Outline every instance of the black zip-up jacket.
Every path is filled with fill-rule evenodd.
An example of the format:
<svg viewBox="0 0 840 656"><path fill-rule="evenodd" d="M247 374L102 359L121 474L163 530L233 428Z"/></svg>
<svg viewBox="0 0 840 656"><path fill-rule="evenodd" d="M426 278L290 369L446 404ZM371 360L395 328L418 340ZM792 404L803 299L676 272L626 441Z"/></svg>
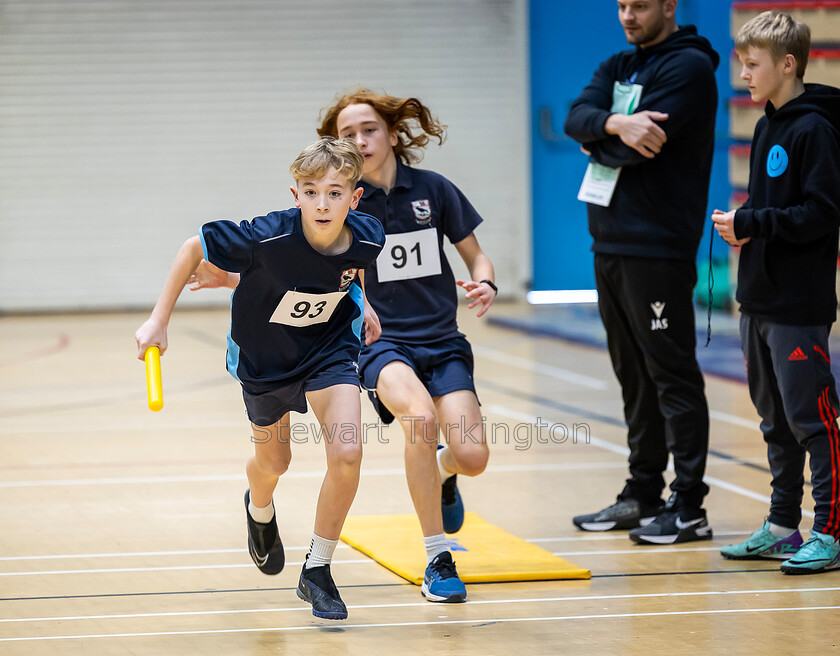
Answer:
<svg viewBox="0 0 840 656"><path fill-rule="evenodd" d="M698 35L695 26L684 26L660 43L650 47L623 51L602 62L590 83L572 105L565 122L565 132L589 151L596 162L611 167L623 167L609 208L588 203L589 230L594 239L592 251L622 255L694 260L703 231L714 145L717 90L714 74L720 59L706 38ZM659 123L668 139L659 153L651 160L624 144L618 137L604 133L604 125L611 112L614 82L628 82L636 72L635 83L644 86L637 111L649 110L669 113L669 119Z"/></svg>
<svg viewBox="0 0 840 656"><path fill-rule="evenodd" d="M840 219L840 90L823 85L806 84L804 93L777 109L769 101L755 129L750 156L749 197L747 203L735 213L734 227L737 238L752 238L740 251L737 298L743 312L764 317L781 324L804 325L830 324L835 320L837 303L835 287Z"/></svg>

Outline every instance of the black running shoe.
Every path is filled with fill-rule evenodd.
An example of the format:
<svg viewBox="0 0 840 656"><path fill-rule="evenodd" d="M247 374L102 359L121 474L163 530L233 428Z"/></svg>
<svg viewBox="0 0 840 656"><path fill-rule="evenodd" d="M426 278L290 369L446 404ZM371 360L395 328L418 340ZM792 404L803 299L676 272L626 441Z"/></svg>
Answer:
<svg viewBox="0 0 840 656"><path fill-rule="evenodd" d="M284 549L279 535L275 515L269 523L258 523L252 518L248 509L250 502L250 490L246 490L244 500L245 504L248 530L248 545L249 553L257 566L264 574L275 575L282 571L285 563Z"/></svg>
<svg viewBox="0 0 840 656"><path fill-rule="evenodd" d="M297 592L298 597L312 605L312 612L314 616L325 619L338 620L346 619L348 615L346 607L340 596L331 576L329 565L319 566L307 569L305 563L300 576Z"/></svg>
<svg viewBox="0 0 840 656"><path fill-rule="evenodd" d="M580 515L573 518L573 524L582 530L591 531L625 530L645 526L654 520L661 506L652 506L631 498L623 498L619 497L616 503L595 513Z"/></svg>
<svg viewBox="0 0 840 656"><path fill-rule="evenodd" d="M637 543L658 545L679 543L692 541L711 540L713 536L712 529L707 520L705 511L701 509L692 510L692 516L682 519L686 514L686 509L681 509L675 492L654 520L645 526L630 531L629 536L631 540Z"/></svg>

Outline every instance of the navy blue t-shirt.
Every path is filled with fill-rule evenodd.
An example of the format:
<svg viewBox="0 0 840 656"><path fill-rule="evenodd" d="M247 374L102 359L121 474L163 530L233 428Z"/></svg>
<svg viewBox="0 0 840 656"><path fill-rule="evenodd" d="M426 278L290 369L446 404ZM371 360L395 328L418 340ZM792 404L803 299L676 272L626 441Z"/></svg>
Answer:
<svg viewBox="0 0 840 656"><path fill-rule="evenodd" d="M271 213L237 225L230 221L217 221L205 224L200 233L205 259L225 271L241 273L241 279L231 299L231 328L228 337L227 366L229 372L251 393L267 392L280 384L304 379L328 365L340 361L356 361L358 357L364 304L362 292L357 282L358 271L369 266L379 253L385 240L381 223L372 216L351 210L345 220L353 235L350 247L342 254L324 255L314 249L303 235L300 208Z"/></svg>
<svg viewBox="0 0 840 656"><path fill-rule="evenodd" d="M382 189L362 181L364 190L359 209L380 219L384 225L387 241L375 264L369 268L365 279L367 297L382 322L382 338L410 343L426 343L446 339L459 334L456 319L458 296L454 276L443 250L444 235L454 244L469 236L483 220L460 190L446 178L434 172L412 168L398 162L394 188L386 195Z"/></svg>

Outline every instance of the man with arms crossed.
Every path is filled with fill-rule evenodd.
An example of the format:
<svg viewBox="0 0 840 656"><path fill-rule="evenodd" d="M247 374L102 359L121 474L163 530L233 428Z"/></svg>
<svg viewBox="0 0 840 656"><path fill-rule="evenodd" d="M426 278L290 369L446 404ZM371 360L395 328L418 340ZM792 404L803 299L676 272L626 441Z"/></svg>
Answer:
<svg viewBox="0 0 840 656"><path fill-rule="evenodd" d="M709 418L703 379L697 363L693 292L697 279L695 259L703 229L713 152L717 93L714 73L720 58L694 26L676 25L677 0L617 0L619 18L629 44L635 47L607 58L570 109L564 129L591 158L579 198L587 201L600 311L605 328L612 364L622 389L628 432L630 477L614 504L596 513L577 516L573 521L580 529L593 531L631 529L630 539L643 544L669 544L713 537L702 504L709 488L703 483L708 447ZM671 496L664 506L661 497L669 452L673 457L675 473Z"/></svg>

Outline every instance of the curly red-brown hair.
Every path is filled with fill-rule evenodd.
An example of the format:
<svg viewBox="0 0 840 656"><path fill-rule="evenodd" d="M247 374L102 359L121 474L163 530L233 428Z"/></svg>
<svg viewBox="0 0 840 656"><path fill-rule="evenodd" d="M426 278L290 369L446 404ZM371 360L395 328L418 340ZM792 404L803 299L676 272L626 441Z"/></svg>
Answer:
<svg viewBox="0 0 840 656"><path fill-rule="evenodd" d="M366 88L359 88L354 91L338 96L334 104L321 112L321 124L317 131L320 137L329 136L338 137L337 120L339 113L349 105L358 104L368 104L383 118L390 132L396 132L399 141L393 148L395 156L407 165L418 162L423 158L421 150L427 146L431 138L437 139L439 145L445 141L446 125L441 124L432 114L430 110L417 98L402 98L376 93ZM420 133L414 133L419 124Z"/></svg>

